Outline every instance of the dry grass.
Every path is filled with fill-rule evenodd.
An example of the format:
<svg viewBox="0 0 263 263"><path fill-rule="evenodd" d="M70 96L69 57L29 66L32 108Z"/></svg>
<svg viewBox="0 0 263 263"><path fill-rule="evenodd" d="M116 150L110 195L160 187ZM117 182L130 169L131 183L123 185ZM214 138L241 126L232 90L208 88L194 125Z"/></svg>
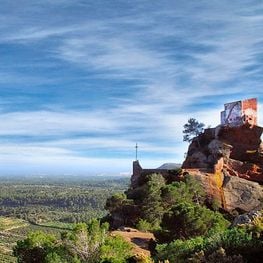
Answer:
<svg viewBox="0 0 263 263"><path fill-rule="evenodd" d="M17 228L23 227L28 225L29 224L25 221L20 219L5 217L0 217L0 231L6 231Z"/></svg>

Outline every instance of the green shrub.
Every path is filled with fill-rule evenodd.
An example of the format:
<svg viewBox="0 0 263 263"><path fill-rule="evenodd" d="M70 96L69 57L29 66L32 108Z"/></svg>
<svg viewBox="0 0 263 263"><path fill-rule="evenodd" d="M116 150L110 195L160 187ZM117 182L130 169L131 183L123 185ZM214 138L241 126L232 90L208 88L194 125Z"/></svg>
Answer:
<svg viewBox="0 0 263 263"><path fill-rule="evenodd" d="M109 236L101 247L100 250L100 262L122 263L126 262L126 260L132 256L132 246L128 243L120 236L112 236L114 237Z"/></svg>
<svg viewBox="0 0 263 263"><path fill-rule="evenodd" d="M174 182L171 184L164 186L162 189L161 195L163 204L166 210L177 204L182 202L195 203L200 204L198 205L204 204L205 200L205 194L202 188L198 182L193 178L191 177L187 177L185 182Z"/></svg>
<svg viewBox="0 0 263 263"><path fill-rule="evenodd" d="M180 262L184 263L187 258L191 255L198 251L202 250L204 245L204 239L201 237L197 237L187 240L182 240L178 239L168 244L157 245L156 249L157 251L157 256L158 260L165 261L163 260L168 260L172 263L172 262L176 262L180 263Z"/></svg>
<svg viewBox="0 0 263 263"><path fill-rule="evenodd" d="M158 222L155 223L157 224L150 223L143 219L140 219L138 223L136 224L136 228L141 231L143 232L156 231L160 230L160 226Z"/></svg>
<svg viewBox="0 0 263 263"><path fill-rule="evenodd" d="M243 258L247 262L262 262L263 241L259 239L253 238L252 232L249 232L245 229L236 227L231 229L226 230L223 232L214 234L208 237L197 237L186 240L182 240L178 239L168 244L157 245L156 249L157 251L157 260L168 260L171 262L213 262L212 259L215 258L216 251L220 254L224 250L222 257L224 257L225 262L229 262L226 260L237 260L237 258ZM202 261L200 258L203 257L206 261ZM200 260L201 261L197 261L199 257ZM217 262L222 262L220 261L214 261Z"/></svg>
<svg viewBox="0 0 263 263"><path fill-rule="evenodd" d="M183 202L172 207L168 212L164 214L163 219L161 223L162 230L159 235L163 234L168 237L168 242L169 242L175 239L186 239L198 236L207 236L217 232L221 232L225 230L229 224L220 213L211 211L205 207L200 206L193 203L189 203ZM158 233L157 236L158 239Z"/></svg>

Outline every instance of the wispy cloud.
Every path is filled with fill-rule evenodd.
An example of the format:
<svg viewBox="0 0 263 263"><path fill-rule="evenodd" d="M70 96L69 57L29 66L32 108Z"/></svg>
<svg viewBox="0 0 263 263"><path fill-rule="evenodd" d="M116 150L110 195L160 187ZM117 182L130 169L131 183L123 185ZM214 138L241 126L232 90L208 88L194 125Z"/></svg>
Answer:
<svg viewBox="0 0 263 263"><path fill-rule="evenodd" d="M150 165L165 159L181 161L187 145L182 142L182 127L189 117L194 117L208 125L216 126L219 122L219 112L225 102L252 97L263 98L262 84L263 38L263 5L261 1L190 1L168 1L152 3L151 1L116 2L102 1L91 3L83 1L64 0L52 1L27 1L16 7L10 2L3 3L0 19L0 51L4 51L0 63L0 122L4 124L0 128L0 137L4 143L0 151L0 159L16 162L19 157L14 148L18 146L22 162L31 159L40 164L49 162L46 156L50 156L62 163L73 161L75 167L84 163L109 164L107 158L111 155L114 165L118 165L117 158L124 159L126 168L135 142L139 142L143 159ZM259 112L261 125L263 120Z"/></svg>

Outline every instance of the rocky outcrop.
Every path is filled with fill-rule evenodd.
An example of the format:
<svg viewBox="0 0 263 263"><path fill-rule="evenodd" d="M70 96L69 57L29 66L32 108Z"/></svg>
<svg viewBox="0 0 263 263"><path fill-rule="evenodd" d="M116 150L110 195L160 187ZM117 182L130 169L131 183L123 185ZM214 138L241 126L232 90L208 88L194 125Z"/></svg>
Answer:
<svg viewBox="0 0 263 263"><path fill-rule="evenodd" d="M263 174L263 146L260 138L263 132L263 128L258 126L250 126L246 125L238 126L225 126L221 125L215 128L211 128L207 129L201 134L193 140L189 147L187 156L182 166L184 172L194 175L199 179L208 195L212 196L221 202L222 206L227 210L239 209L244 211L248 211L262 205L262 192Z"/></svg>
<svg viewBox="0 0 263 263"><path fill-rule="evenodd" d="M220 171L221 173L224 168L231 176L236 176L253 181L263 183L263 149L260 137L261 137L263 131L263 127L256 126L250 127L246 125L236 127L220 126L213 128L207 129L201 134L193 140L189 147L186 159L181 167L184 169L201 168L213 173Z"/></svg>

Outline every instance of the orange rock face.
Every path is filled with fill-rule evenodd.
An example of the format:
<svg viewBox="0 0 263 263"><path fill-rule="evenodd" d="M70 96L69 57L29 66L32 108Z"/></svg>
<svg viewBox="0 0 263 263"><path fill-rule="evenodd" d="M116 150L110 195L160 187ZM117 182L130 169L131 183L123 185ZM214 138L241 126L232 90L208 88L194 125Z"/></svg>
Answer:
<svg viewBox="0 0 263 263"><path fill-rule="evenodd" d="M205 131L193 140L189 147L187 156L182 166L184 172L194 176L201 182L208 196L210 196L221 202L221 206L226 210L240 209L246 211L257 207L261 204L260 199L263 197L262 188L259 184L263 184L263 149L260 137L263 131L263 127L253 126L247 124L239 126L219 126L215 128L206 129Z"/></svg>
<svg viewBox="0 0 263 263"><path fill-rule="evenodd" d="M182 167L184 169L207 169L207 172L214 173L219 172L223 172L224 168L230 175L240 177L249 180L263 183L263 160L261 139L260 138L263 131L263 127L255 126L251 127L247 125L243 125L235 127L225 126L221 126L220 129L208 129L204 131L204 133L195 138L189 147L187 156Z"/></svg>

